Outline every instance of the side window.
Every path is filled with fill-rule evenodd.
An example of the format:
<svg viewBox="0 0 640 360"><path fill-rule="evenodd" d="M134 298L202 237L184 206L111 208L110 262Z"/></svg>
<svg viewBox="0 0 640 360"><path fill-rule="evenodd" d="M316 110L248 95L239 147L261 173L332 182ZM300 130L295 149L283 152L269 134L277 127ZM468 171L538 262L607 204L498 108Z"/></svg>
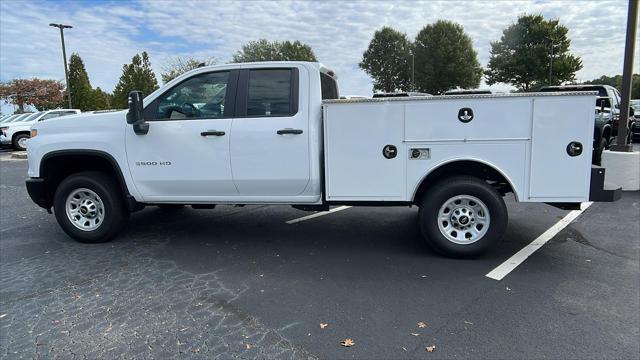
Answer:
<svg viewBox="0 0 640 360"><path fill-rule="evenodd" d="M249 71L247 103L247 116L264 116L268 117L293 115L298 109L294 109L293 92L293 69L258 69Z"/></svg>
<svg viewBox="0 0 640 360"><path fill-rule="evenodd" d="M47 120L48 119L55 118L61 116L61 114L57 112L51 112L53 113L49 113L43 116L39 121Z"/></svg>
<svg viewBox="0 0 640 360"><path fill-rule="evenodd" d="M619 109L620 108L621 96L616 88L614 91L614 101L615 107Z"/></svg>
<svg viewBox="0 0 640 360"><path fill-rule="evenodd" d="M223 118L225 111L225 103L227 90L227 86L229 81L229 71L219 72L202 74L195 76L175 86L156 99L153 106L154 111L151 115L151 119L158 120L195 119L202 118Z"/></svg>

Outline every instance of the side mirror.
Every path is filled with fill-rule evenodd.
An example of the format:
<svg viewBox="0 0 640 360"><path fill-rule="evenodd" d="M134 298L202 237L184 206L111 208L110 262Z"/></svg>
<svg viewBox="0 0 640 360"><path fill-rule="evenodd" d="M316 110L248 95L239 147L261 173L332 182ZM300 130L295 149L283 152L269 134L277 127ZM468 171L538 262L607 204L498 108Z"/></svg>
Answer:
<svg viewBox="0 0 640 360"><path fill-rule="evenodd" d="M129 108L128 112L126 116L127 123L133 125L134 132L138 135L143 135L148 133L149 125L145 122L143 114L143 99L141 91L131 91L128 98L128 102Z"/></svg>

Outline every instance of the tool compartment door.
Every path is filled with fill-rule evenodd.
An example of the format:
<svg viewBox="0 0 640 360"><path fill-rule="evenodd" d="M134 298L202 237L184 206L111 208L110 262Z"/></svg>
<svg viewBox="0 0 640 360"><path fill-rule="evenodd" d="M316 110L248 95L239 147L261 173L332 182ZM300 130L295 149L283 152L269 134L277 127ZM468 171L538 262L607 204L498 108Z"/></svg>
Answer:
<svg viewBox="0 0 640 360"><path fill-rule="evenodd" d="M404 104L387 102L374 102L370 103L324 103L325 149L325 184L327 200L381 201L395 201L402 200L405 192L404 169L406 156L402 140ZM391 158L385 157L383 151L387 145L395 146L396 155Z"/></svg>
<svg viewBox="0 0 640 360"><path fill-rule="evenodd" d="M582 96L555 96L535 98L533 108L532 142L529 192L531 199L542 199L550 201L584 201L588 200L592 151L592 142L594 127L594 112L595 96L588 95ZM582 145L582 153L577 156L571 156L567 150L571 143Z"/></svg>

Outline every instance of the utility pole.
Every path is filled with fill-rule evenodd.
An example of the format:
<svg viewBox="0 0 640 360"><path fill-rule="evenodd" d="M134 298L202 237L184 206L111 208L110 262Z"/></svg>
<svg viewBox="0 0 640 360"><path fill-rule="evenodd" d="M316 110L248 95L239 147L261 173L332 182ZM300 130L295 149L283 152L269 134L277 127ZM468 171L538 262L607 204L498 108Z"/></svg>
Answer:
<svg viewBox="0 0 640 360"><path fill-rule="evenodd" d="M626 143L627 131L627 125L629 114L629 109L631 90L633 65L637 24L638 8L638 0L629 0L626 38L624 62L622 85L622 96L618 121L617 134L617 143L611 147L611 151L626 152L632 152L632 146Z"/></svg>
<svg viewBox="0 0 640 360"><path fill-rule="evenodd" d="M64 65L66 84L67 94L68 98L69 108L72 108L71 91L69 85L69 80L67 62L66 52L64 38L64 29L73 27L69 25L50 23L49 26L59 28L61 37L62 50L63 54Z"/></svg>
<svg viewBox="0 0 640 360"><path fill-rule="evenodd" d="M412 91L416 92L415 91L415 56L413 51L413 49L411 53L412 57L412 76L411 80L412 84Z"/></svg>
<svg viewBox="0 0 640 360"><path fill-rule="evenodd" d="M552 78L553 70L552 72L553 67L553 63L554 49L555 45L553 41L553 39L550 40L551 53L550 57L549 74L549 79L548 81L549 85L553 85L552 82Z"/></svg>

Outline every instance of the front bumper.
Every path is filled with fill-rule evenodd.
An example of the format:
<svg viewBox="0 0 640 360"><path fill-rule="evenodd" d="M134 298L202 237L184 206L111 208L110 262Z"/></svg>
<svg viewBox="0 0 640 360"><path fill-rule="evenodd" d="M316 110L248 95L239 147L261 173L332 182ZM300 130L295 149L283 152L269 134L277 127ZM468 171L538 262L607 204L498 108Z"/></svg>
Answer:
<svg viewBox="0 0 640 360"><path fill-rule="evenodd" d="M0 135L0 144L5 145L11 144L11 139L10 139L3 133L1 134Z"/></svg>
<svg viewBox="0 0 640 360"><path fill-rule="evenodd" d="M50 211L51 205L50 201L47 195L45 180L41 178L28 178L26 181L26 185L27 191L30 197L34 203L41 207Z"/></svg>

